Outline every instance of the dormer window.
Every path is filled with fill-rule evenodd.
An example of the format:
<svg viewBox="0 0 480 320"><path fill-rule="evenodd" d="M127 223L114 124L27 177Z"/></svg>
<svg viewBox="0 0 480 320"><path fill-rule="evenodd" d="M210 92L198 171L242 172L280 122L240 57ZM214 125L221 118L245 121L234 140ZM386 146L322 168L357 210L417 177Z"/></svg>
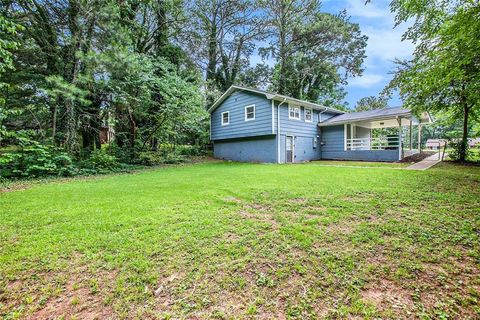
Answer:
<svg viewBox="0 0 480 320"><path fill-rule="evenodd" d="M300 107L293 106L289 106L289 118L291 119L300 120Z"/></svg>
<svg viewBox="0 0 480 320"><path fill-rule="evenodd" d="M229 119L230 119L228 110L227 112L222 112L221 117L221 122L222 126L230 124L229 123Z"/></svg>

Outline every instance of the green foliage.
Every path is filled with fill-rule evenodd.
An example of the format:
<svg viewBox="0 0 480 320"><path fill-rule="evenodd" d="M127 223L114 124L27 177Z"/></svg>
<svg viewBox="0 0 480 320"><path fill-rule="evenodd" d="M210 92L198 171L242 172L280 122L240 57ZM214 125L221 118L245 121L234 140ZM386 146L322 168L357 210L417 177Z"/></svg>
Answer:
<svg viewBox="0 0 480 320"><path fill-rule="evenodd" d="M388 107L388 98L383 96L376 97L374 96L367 96L369 97L364 97L359 100L355 108L355 111L366 111L379 109L383 109Z"/></svg>
<svg viewBox="0 0 480 320"><path fill-rule="evenodd" d="M83 169L84 168L89 169L99 173L113 172L120 167L118 160L115 156L109 154L102 150L98 149L91 152L91 153L88 159L87 159L81 163Z"/></svg>
<svg viewBox="0 0 480 320"><path fill-rule="evenodd" d="M458 140L453 140L448 142L448 146L452 149L448 152L448 156L451 160L456 161L460 161L462 157L462 154L465 153L467 158L469 155L469 148L468 143L460 139L456 139Z"/></svg>
<svg viewBox="0 0 480 320"><path fill-rule="evenodd" d="M65 176L73 175L77 172L72 164L72 160L70 156L59 148L51 145L44 145L36 141L25 138L19 138L19 149L0 154L0 162L1 166L0 175L7 178L30 177L40 177L52 175Z"/></svg>
<svg viewBox="0 0 480 320"><path fill-rule="evenodd" d="M480 113L480 65L478 64L480 48L480 8L477 2L472 0L458 1L453 2L436 0L423 1L415 0L392 1L392 9L397 12L397 22L401 23L413 17L416 21L405 34L405 38L416 42L417 46L412 61L397 61L398 67L396 74L389 87L398 89L406 107L419 112L427 110L435 112L453 114L455 119L462 119L463 127L461 135L464 142L461 146L466 146L471 121L477 121ZM459 160L465 161L467 151L465 147L460 153Z"/></svg>
<svg viewBox="0 0 480 320"><path fill-rule="evenodd" d="M13 62L12 55L11 51L18 47L18 42L15 38L18 31L23 30L23 27L15 23L2 14L0 14L0 74L4 73L7 69L13 69Z"/></svg>
<svg viewBox="0 0 480 320"><path fill-rule="evenodd" d="M182 163L186 161L186 157L176 152L170 152L166 153L157 151L145 151L139 153L138 158L139 163L145 165L151 166L155 165L168 164L177 164Z"/></svg>

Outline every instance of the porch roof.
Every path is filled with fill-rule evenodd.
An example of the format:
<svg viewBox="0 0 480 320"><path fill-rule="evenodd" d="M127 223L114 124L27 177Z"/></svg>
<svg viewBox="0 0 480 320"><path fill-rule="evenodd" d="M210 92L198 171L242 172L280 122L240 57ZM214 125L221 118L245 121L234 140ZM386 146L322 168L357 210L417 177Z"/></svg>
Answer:
<svg viewBox="0 0 480 320"><path fill-rule="evenodd" d="M420 119L417 119L410 110L398 107L384 109L347 113L333 117L318 124L320 127L337 125L351 123L357 123L366 127L383 127L398 126L396 119L411 120L415 122L426 123L432 122L430 115L426 112L421 115ZM402 121L402 125L406 125L407 123Z"/></svg>

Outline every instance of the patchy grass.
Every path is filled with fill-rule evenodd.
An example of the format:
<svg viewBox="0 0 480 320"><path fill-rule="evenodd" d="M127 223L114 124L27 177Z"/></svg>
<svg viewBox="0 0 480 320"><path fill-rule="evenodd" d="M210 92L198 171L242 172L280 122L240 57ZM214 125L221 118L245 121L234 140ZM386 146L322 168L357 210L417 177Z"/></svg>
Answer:
<svg viewBox="0 0 480 320"><path fill-rule="evenodd" d="M0 193L0 316L7 318L56 318L79 319L137 318L141 319L198 318L232 319L241 318L298 318L478 318L480 314L480 218L479 214L480 168L441 164L427 171L392 170L388 167L373 169L308 165L271 165L228 163L207 163L176 167L169 167L127 175L118 175L34 185L30 189Z"/></svg>

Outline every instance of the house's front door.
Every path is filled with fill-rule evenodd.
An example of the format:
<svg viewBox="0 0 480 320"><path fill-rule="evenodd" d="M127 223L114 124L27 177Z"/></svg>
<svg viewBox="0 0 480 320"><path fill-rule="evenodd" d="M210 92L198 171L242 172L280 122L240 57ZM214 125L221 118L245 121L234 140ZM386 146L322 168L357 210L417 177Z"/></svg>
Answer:
<svg viewBox="0 0 480 320"><path fill-rule="evenodd" d="M294 143L293 136L286 136L286 161L287 163L291 163L293 162L294 152Z"/></svg>

